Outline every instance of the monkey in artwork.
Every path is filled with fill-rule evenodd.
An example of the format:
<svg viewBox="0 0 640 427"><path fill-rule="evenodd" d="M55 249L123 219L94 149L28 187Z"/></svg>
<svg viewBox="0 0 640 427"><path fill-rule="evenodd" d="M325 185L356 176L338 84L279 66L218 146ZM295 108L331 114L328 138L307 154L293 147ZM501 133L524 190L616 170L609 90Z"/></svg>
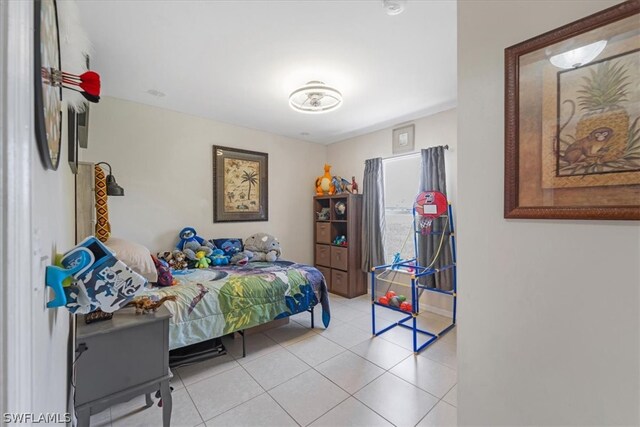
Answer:
<svg viewBox="0 0 640 427"><path fill-rule="evenodd" d="M606 145L613 135L613 130L608 127L601 127L592 131L589 135L574 142L567 147L561 159L565 161L571 165L576 163L582 159L599 158L607 151Z"/></svg>

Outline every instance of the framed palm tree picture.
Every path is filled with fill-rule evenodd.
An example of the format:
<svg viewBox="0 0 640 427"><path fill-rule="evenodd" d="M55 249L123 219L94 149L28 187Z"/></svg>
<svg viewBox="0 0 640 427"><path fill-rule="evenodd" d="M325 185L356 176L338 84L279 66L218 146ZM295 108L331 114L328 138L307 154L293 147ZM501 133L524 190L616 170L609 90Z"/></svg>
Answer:
<svg viewBox="0 0 640 427"><path fill-rule="evenodd" d="M213 146L213 191L214 209L213 222L268 221L268 154L264 153L219 146Z"/></svg>
<svg viewBox="0 0 640 427"><path fill-rule="evenodd" d="M611 219L640 220L640 25L640 0L630 0L505 49L505 197L504 214L506 218Z"/></svg>

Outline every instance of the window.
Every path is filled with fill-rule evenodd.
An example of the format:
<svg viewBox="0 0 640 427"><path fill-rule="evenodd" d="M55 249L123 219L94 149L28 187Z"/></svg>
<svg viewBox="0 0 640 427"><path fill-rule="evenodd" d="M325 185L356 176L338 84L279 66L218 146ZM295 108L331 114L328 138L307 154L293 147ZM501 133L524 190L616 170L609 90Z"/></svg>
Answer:
<svg viewBox="0 0 640 427"><path fill-rule="evenodd" d="M385 246L385 259L387 263L392 263L395 253L400 253L401 259L410 259L415 257L414 251L413 228L412 222L413 218L412 211L414 200L419 190L419 181L421 161L421 156L417 153L411 155L383 160L384 173L385 209L386 223L384 248Z"/></svg>

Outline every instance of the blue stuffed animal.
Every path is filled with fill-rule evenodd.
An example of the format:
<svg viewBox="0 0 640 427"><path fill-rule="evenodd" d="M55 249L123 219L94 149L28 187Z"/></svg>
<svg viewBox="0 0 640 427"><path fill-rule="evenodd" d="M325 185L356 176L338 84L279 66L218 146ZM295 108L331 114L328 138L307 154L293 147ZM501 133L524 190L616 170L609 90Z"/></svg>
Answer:
<svg viewBox="0 0 640 427"><path fill-rule="evenodd" d="M202 246L206 246L212 249L216 249L213 245L196 234L196 230L191 227L185 227L180 231L179 236L180 240L176 247L179 250L183 251L186 244L191 242L195 242Z"/></svg>
<svg viewBox="0 0 640 427"><path fill-rule="evenodd" d="M229 264L229 260L230 259L225 256L223 251L219 249L215 249L212 253L210 257L209 257L212 262L212 265L219 266L223 265L227 265Z"/></svg>

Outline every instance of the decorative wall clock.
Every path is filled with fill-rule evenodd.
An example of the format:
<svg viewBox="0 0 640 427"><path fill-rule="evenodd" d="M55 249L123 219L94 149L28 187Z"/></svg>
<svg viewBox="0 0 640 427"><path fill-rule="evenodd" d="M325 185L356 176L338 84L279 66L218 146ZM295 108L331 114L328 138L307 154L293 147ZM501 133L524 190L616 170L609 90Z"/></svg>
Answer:
<svg viewBox="0 0 640 427"><path fill-rule="evenodd" d="M55 0L35 0L34 11L34 43L35 109L35 130L39 153L43 164L46 169L56 170L59 164L61 145L62 115L62 79L58 25L57 9Z"/></svg>

